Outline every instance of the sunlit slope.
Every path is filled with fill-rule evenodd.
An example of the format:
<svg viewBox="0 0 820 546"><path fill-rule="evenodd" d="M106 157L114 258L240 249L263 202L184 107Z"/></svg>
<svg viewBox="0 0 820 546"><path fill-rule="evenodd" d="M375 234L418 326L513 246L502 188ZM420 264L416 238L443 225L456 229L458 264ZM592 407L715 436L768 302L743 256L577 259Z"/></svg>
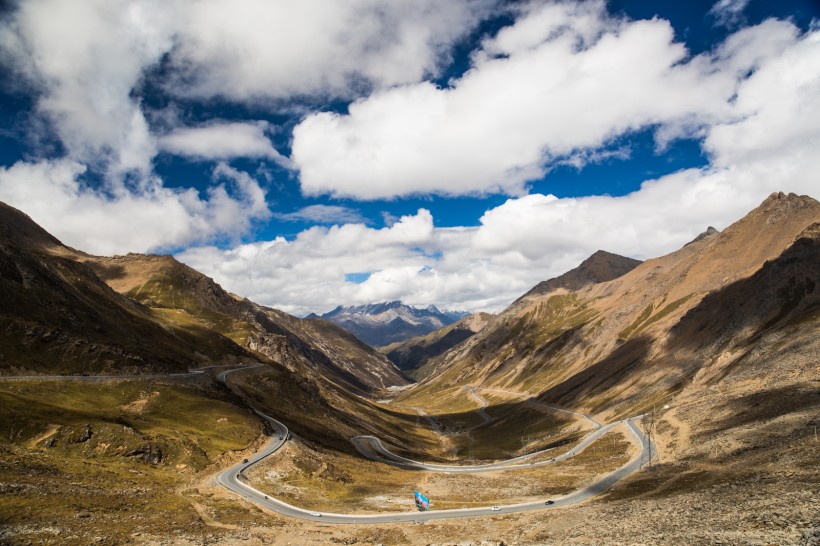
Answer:
<svg viewBox="0 0 820 546"><path fill-rule="evenodd" d="M430 377L398 400L405 405L455 385L493 386L531 393L552 403L620 415L641 410L688 385L702 368L707 368L729 347L748 347L753 341L748 332L758 332L758 337L796 321L812 321L811 309L817 304L818 290L808 290L817 279L817 269L811 260L818 248L806 242L817 240L809 226L820 220L820 204L810 197L780 194L771 195L756 209L721 233L712 230L674 253L645 262L619 278L573 291L560 287L545 293L534 291L521 298L474 337L427 364L434 370ZM757 285L744 296L751 304L741 324L729 307L713 303L731 291L763 269L768 270L785 261L795 270L784 278L771 274L756 279ZM706 306L713 315L714 324L693 326L696 317L702 317ZM701 342L716 331L721 333L722 344Z"/></svg>
<svg viewBox="0 0 820 546"><path fill-rule="evenodd" d="M0 337L0 369L5 373L141 373L161 371L183 371L188 368L245 355L246 351L214 331L194 330L163 323L147 308L115 292L99 279L90 268L74 259L80 253L64 246L17 209L0 204Z"/></svg>
<svg viewBox="0 0 820 546"><path fill-rule="evenodd" d="M229 294L210 278L168 256L130 254L111 258L89 257L85 258L101 278L117 291L149 307L167 322L191 329L205 328L217 331L244 347L304 373L316 374L346 389L361 392L407 383L406 379L387 359L340 328L325 321L303 320L274 309L264 307Z"/></svg>
<svg viewBox="0 0 820 546"><path fill-rule="evenodd" d="M415 337L404 341L395 343L378 349L402 370L417 379L421 379L425 376L418 372L428 361L444 353L474 335L487 325L494 315L480 312L466 317L452 324L439 329L422 336Z"/></svg>

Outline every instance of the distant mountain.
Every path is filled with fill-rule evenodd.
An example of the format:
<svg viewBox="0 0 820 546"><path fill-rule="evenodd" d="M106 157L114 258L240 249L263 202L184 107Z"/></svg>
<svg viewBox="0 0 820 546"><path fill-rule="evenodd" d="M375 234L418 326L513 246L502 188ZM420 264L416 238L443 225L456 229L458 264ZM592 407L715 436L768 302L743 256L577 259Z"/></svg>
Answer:
<svg viewBox="0 0 820 546"><path fill-rule="evenodd" d="M346 307L340 306L333 310L320 316L313 314L307 318L321 318L335 323L373 347L380 347L426 334L451 324L467 316L467 312L443 312L433 305L423 308L408 306L399 301Z"/></svg>
<svg viewBox="0 0 820 546"><path fill-rule="evenodd" d="M424 335L415 337L380 348L383 353L404 372L417 379L423 379L424 375L416 374L417 370L422 367L431 359L443 354L477 333L488 324L494 315L481 312L466 317L454 323Z"/></svg>

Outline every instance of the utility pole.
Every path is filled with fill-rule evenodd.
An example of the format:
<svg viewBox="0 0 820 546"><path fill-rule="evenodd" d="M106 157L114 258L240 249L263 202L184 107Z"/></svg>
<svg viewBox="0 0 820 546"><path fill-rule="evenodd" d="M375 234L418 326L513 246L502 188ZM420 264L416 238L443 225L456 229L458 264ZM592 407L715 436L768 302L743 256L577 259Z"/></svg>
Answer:
<svg viewBox="0 0 820 546"><path fill-rule="evenodd" d="M648 443L648 448L644 457L642 455L641 466L642 468L644 465L644 459L647 466L651 471L652 467L653 456L652 451L654 442L653 439L653 434L655 422L655 407L653 404L652 412L643 415L642 422L643 427Z"/></svg>

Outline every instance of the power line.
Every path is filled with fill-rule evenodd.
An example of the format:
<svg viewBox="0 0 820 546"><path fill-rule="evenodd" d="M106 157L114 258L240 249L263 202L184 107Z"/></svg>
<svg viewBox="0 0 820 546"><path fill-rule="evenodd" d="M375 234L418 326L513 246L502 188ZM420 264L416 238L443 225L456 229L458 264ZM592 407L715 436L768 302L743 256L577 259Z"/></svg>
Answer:
<svg viewBox="0 0 820 546"><path fill-rule="evenodd" d="M655 406L653 405L652 411L645 414L642 418L642 426L646 437L648 445L641 457L641 468L646 467L651 470L653 461L653 452L654 438L653 440L655 423Z"/></svg>

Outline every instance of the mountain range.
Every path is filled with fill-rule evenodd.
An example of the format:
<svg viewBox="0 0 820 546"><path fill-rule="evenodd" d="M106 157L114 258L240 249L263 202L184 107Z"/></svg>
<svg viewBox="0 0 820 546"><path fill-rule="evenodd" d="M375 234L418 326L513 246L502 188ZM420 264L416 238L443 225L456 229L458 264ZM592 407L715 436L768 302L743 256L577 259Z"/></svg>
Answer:
<svg viewBox="0 0 820 546"><path fill-rule="evenodd" d="M731 542L808 543L820 534L814 525L818 459L820 319L820 203L810 197L776 192L722 232L710 227L679 250L642 262L600 250L563 275L541 282L497 314L460 315L390 303L333 310L328 317L298 318L229 293L206 276L166 255L93 256L64 245L15 208L0 204L0 517L0 541L85 544L104 534L114 543L185 533L184 543L196 543L206 527L210 542L247 543L247 529L261 527L260 516L213 484L212 473L241 461L267 442L259 411L286 423L290 433L284 446L245 477L267 495L313 510L405 511L402 498L419 483L435 492L436 507L488 506L561 496L629 459L637 447L613 429L571 461L562 461L552 470L517 470L504 476L410 472L363 459L350 438L374 435L403 457L445 464L466 464L465 458L495 461L525 455L535 449L562 450L581 439L593 421L615 424L626 417L643 416L655 450L652 472L636 472L583 506L559 508L548 517L520 515L481 519L482 532L507 537L527 527L520 544L540 544L569 529L560 543L594 542L699 543ZM267 537L309 535L313 543L348 542L442 543L474 529L471 521L413 527L417 535L391 534L397 527L334 530L277 517ZM418 328L423 335L372 349L403 330ZM332 321L364 325L353 334ZM734 525L730 535L713 536L714 529ZM784 517L760 520L774 508ZM649 514L651 534L640 534Z"/></svg>
<svg viewBox="0 0 820 546"><path fill-rule="evenodd" d="M443 312L433 305L423 308L408 306L399 301L355 306L340 306L318 317L314 314L307 318L320 318L335 323L351 333L364 342L373 347L380 347L425 334L449 325L467 316L467 312Z"/></svg>
<svg viewBox="0 0 820 546"><path fill-rule="evenodd" d="M668 398L695 384L712 383L734 370L760 368L760 374L777 366L779 350L762 359L763 348L793 331L804 333L815 326L818 309L818 227L820 204L810 197L775 193L745 217L720 232L711 228L678 251L639 264L624 262L625 273L613 279L595 283L569 282L561 277L542 283L512 304L469 339L425 363L415 374L424 378L407 396L416 396L456 385L479 385L533 393L555 404L621 416L658 399ZM580 269L568 274L573 278L582 276Z"/></svg>
<svg viewBox="0 0 820 546"><path fill-rule="evenodd" d="M40 373L141 374L185 370L202 366L247 361L274 361L300 376L314 377L316 381L352 392L362 392L407 383L399 371L386 359L334 324L300 319L229 294L209 278L168 256L130 254L111 258L93 256L65 246L17 210L0 203L0 366L0 372Z"/></svg>

